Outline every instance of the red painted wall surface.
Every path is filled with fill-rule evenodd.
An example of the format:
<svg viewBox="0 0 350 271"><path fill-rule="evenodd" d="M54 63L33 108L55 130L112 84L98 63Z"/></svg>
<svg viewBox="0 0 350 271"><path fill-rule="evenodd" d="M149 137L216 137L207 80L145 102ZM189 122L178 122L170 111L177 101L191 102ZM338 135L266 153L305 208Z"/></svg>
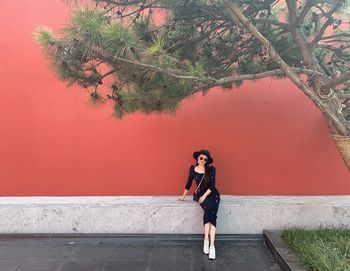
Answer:
<svg viewBox="0 0 350 271"><path fill-rule="evenodd" d="M241 88L228 91L214 89L205 96L197 94L191 99L184 101L181 109L175 116L165 115L160 117L137 114L128 116L119 122L111 117L112 109L107 106L97 110L86 105L88 94L78 88L67 88L64 83L57 80L32 37L32 33L36 26L45 25L58 29L66 21L68 9L62 0L39 0L13 1L7 0L1 2L0 19L1 93L0 106L0 196L15 195L181 195L187 179L188 168L193 163L192 152L201 148L208 148L212 153L217 171L217 186L221 194L246 195L291 195L350 194L350 176L329 136L327 125L317 108L295 87L287 80L274 80L266 79L255 82L245 82Z"/></svg>

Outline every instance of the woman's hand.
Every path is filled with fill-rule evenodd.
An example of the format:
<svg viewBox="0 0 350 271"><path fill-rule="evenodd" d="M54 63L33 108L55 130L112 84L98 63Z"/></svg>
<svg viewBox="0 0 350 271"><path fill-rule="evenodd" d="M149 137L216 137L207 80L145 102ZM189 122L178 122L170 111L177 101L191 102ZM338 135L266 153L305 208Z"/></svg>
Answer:
<svg viewBox="0 0 350 271"><path fill-rule="evenodd" d="M207 197L203 195L203 196L200 197L198 201L200 205L201 204L202 204L206 198Z"/></svg>
<svg viewBox="0 0 350 271"><path fill-rule="evenodd" d="M182 196L177 199L179 201L184 201L184 196Z"/></svg>

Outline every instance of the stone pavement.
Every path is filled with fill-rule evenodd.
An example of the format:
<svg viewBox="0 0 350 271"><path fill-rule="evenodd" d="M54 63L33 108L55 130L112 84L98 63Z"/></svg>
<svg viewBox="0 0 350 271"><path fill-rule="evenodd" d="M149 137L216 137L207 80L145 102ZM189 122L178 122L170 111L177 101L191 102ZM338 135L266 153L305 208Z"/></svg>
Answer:
<svg viewBox="0 0 350 271"><path fill-rule="evenodd" d="M99 271L156 270L166 271L193 270L245 271L282 270L274 261L272 255L265 245L261 235L217 235L216 246L216 260L209 260L207 255L202 253L202 235L89 235L38 235L32 234L26 235L0 234L0 271Z"/></svg>

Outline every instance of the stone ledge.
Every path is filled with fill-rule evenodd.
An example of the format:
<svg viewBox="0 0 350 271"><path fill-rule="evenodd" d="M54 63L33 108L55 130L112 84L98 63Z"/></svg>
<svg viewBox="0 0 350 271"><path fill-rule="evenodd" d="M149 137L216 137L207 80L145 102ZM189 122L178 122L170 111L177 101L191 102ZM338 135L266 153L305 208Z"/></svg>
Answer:
<svg viewBox="0 0 350 271"><path fill-rule="evenodd" d="M0 197L0 233L125 233L148 234L198 234L203 233L202 210L198 203L192 201L192 196L188 196L185 201L180 202L176 200L179 196L91 196L39 197ZM340 226L350 224L350 195L330 196L240 196L222 195L218 213L217 234L262 234L264 229L277 230L287 226L303 226L311 228L321 225L331 225Z"/></svg>
<svg viewBox="0 0 350 271"><path fill-rule="evenodd" d="M43 205L47 204L48 205L56 204L63 205L91 204L104 205L127 204L143 205L149 203L154 205L159 204L166 206L191 206L196 203L192 201L192 196L188 195L185 201L177 201L178 196L18 196L14 197L10 196L6 196L0 197L0 205L21 205L25 204L34 205L38 204ZM221 201L220 206L227 205L259 205L263 204L268 205L274 205L278 204L289 205L321 205L338 205L350 207L350 195L335 195L313 196L282 196L278 195L258 196L243 196L221 195Z"/></svg>

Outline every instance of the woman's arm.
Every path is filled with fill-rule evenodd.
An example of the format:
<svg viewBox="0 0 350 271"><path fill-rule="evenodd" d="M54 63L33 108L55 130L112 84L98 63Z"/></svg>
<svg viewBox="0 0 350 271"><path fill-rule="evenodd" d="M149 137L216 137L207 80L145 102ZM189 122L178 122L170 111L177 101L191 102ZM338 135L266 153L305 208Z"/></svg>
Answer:
<svg viewBox="0 0 350 271"><path fill-rule="evenodd" d="M207 190L202 196L199 201L199 203L202 203L205 199L212 191L215 186L215 176L216 174L215 167L212 167L212 171L209 182L209 186Z"/></svg>
<svg viewBox="0 0 350 271"><path fill-rule="evenodd" d="M185 189L183 195L179 198L177 199L180 200L184 200L184 199L187 194L189 190Z"/></svg>
<svg viewBox="0 0 350 271"><path fill-rule="evenodd" d="M185 190L182 196L183 200L185 198L189 190L185 189Z"/></svg>
<svg viewBox="0 0 350 271"><path fill-rule="evenodd" d="M206 198L211 192L212 191L208 188L207 191L202 195Z"/></svg>
<svg viewBox="0 0 350 271"><path fill-rule="evenodd" d="M185 186L185 190L190 190L190 188L191 188L194 176L192 173L192 169L193 165L191 165L188 172L188 179Z"/></svg>
<svg viewBox="0 0 350 271"><path fill-rule="evenodd" d="M192 169L193 165L191 165L189 169L188 175L188 179L185 186L185 189L182 196L177 199L180 200L184 200L185 197L190 189L190 188L192 185L194 175L193 177L192 173Z"/></svg>

